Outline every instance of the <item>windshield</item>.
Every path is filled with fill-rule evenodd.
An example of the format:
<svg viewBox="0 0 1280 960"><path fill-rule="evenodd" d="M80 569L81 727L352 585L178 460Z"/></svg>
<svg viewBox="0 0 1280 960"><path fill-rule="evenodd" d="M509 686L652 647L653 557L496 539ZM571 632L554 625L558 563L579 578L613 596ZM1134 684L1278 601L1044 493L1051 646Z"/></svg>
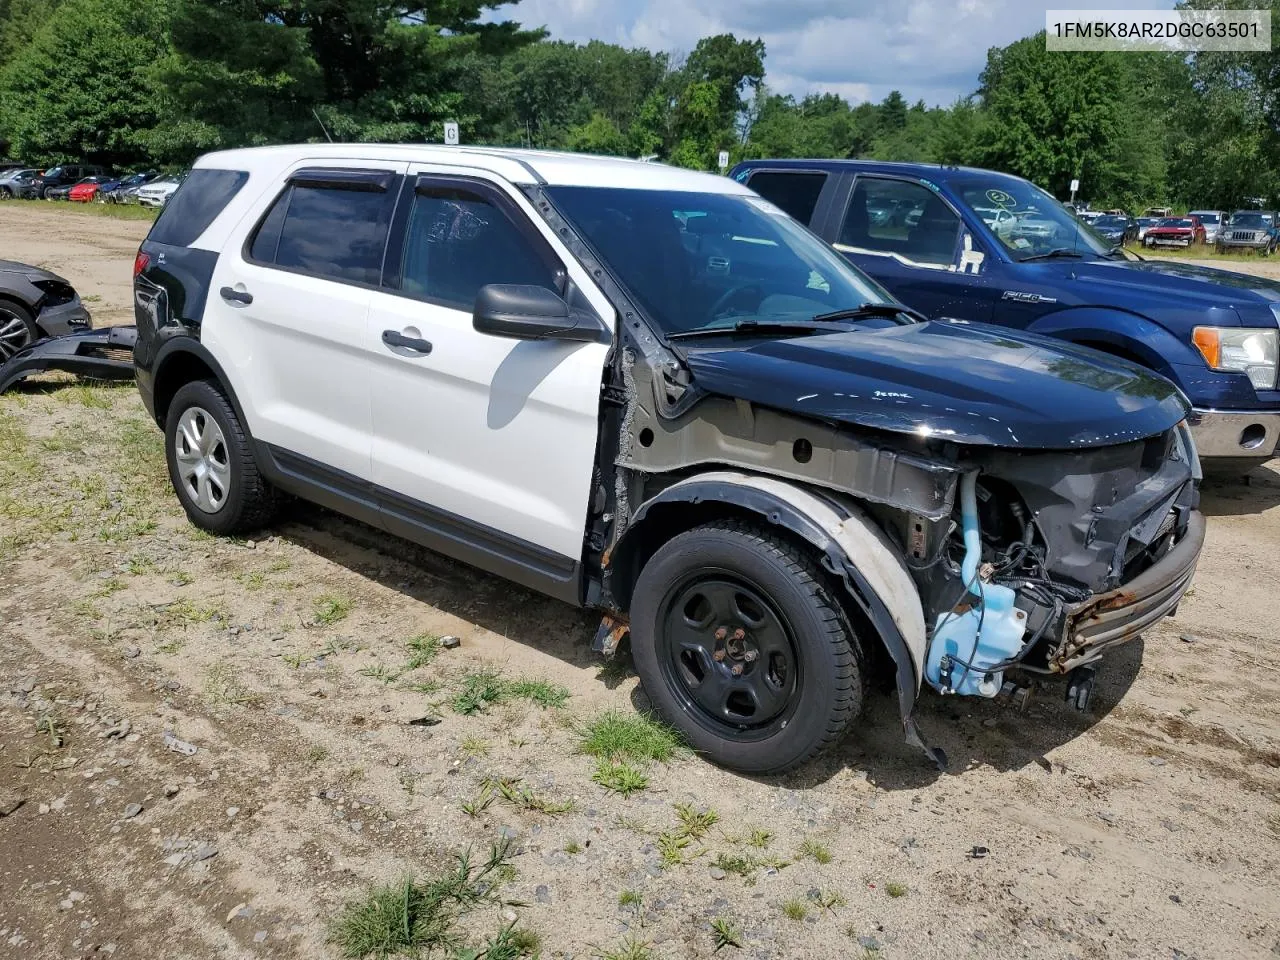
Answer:
<svg viewBox="0 0 1280 960"><path fill-rule="evenodd" d="M1254 212L1247 212L1243 213L1237 213L1232 216L1230 222L1231 226L1246 227L1264 227L1266 223L1262 214Z"/></svg>
<svg viewBox="0 0 1280 960"><path fill-rule="evenodd" d="M1195 215L1203 224L1217 224L1219 221L1219 215L1215 213L1196 213Z"/></svg>
<svg viewBox="0 0 1280 960"><path fill-rule="evenodd" d="M1094 224L1095 227L1118 227L1122 228L1127 226L1127 222L1124 218L1113 216L1099 218Z"/></svg>
<svg viewBox="0 0 1280 960"><path fill-rule="evenodd" d="M732 327L744 319L760 322L807 322L819 314L858 307L867 303L894 303L890 294L774 205L756 196L634 189L559 186L546 189L562 214L574 224L644 311L667 334Z"/></svg>
<svg viewBox="0 0 1280 960"><path fill-rule="evenodd" d="M1083 256L1105 256L1111 247L1085 224L1074 217L1051 195L1028 182L1006 177L975 177L956 182L961 200L981 217L1002 244L1019 260L1042 255L1054 250L1067 250Z"/></svg>
<svg viewBox="0 0 1280 960"><path fill-rule="evenodd" d="M1165 218L1160 220L1157 226L1161 227L1176 228L1190 228L1194 225L1192 220L1188 218Z"/></svg>

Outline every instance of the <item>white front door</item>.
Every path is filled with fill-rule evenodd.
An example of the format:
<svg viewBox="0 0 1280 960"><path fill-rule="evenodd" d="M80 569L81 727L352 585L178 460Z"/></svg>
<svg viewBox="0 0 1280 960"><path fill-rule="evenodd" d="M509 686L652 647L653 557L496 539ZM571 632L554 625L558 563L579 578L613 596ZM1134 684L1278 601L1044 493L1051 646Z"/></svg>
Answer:
<svg viewBox="0 0 1280 960"><path fill-rule="evenodd" d="M580 560L597 442L601 383L608 344L507 339L477 333L472 326L473 302L480 287L490 283L524 283L577 291L577 302L594 310L612 330L615 319L607 301L515 189L501 182L424 167L410 167L409 182L416 185L402 232L392 240L387 270L397 290L372 294L368 338L377 348L377 362L371 367L374 484L395 494L387 510L394 530L397 513L462 546L457 555L480 554L525 565L567 569Z"/></svg>
<svg viewBox="0 0 1280 960"><path fill-rule="evenodd" d="M367 328L371 292L379 282L391 216L405 164L327 159L298 164L281 176L278 195L261 221L242 224L216 264L201 339L221 362L245 411L254 438L367 481L371 478L370 355Z"/></svg>

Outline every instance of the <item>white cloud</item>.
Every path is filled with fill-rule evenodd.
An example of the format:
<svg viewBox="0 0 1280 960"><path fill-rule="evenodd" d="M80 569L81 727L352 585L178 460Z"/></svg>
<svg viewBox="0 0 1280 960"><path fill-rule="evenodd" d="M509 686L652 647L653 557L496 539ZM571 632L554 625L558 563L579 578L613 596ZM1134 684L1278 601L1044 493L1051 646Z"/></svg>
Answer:
<svg viewBox="0 0 1280 960"><path fill-rule="evenodd" d="M773 89L797 95L827 90L854 99L882 99L891 89L899 89L908 100L944 105L976 89L989 47L1005 45L1044 27L1045 9L1065 7L1064 0L780 0L525 0L497 11L495 16L548 27L555 38L582 41L596 39L668 51L689 52L701 37L729 31L742 38L762 37L767 45L767 81ZM1172 0L1125 0L1126 7L1171 8Z"/></svg>

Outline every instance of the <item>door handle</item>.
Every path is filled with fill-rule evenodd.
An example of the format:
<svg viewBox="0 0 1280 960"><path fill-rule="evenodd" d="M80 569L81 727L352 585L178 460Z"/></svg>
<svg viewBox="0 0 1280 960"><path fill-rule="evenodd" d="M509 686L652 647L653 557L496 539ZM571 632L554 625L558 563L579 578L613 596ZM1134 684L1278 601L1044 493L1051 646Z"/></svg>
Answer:
<svg viewBox="0 0 1280 960"><path fill-rule="evenodd" d="M402 348L423 354L430 354L433 345L425 339L409 337L397 331L391 330L384 330L381 336L382 342L388 346Z"/></svg>
<svg viewBox="0 0 1280 960"><path fill-rule="evenodd" d="M229 286L224 286L219 291L220 295L224 300L246 304L251 304L254 296L246 291L239 291Z"/></svg>

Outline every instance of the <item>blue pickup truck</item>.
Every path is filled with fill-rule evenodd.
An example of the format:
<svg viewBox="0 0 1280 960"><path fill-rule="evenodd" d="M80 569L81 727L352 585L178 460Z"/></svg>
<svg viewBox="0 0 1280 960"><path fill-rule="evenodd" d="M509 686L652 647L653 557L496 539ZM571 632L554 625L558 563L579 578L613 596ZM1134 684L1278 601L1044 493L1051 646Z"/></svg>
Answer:
<svg viewBox="0 0 1280 960"><path fill-rule="evenodd" d="M931 317L997 324L1058 337L1136 362L1171 379L1192 402L1192 431L1205 467L1234 468L1256 465L1275 457L1280 439L1280 392L1277 388L1280 283L1184 263L1138 259L1112 246L1070 214L1054 197L1022 178L984 170L934 165L830 160L752 160L736 166L730 175L808 226L907 305Z"/></svg>

